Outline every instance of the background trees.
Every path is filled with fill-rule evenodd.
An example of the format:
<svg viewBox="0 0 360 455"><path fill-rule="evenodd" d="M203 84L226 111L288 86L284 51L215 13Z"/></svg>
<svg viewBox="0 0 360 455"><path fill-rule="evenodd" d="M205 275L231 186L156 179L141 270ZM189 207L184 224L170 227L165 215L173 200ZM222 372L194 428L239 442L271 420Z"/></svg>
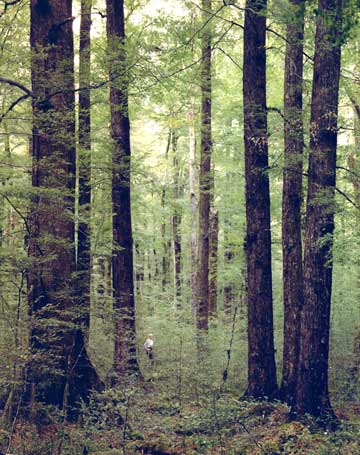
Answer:
<svg viewBox="0 0 360 455"><path fill-rule="evenodd" d="M99 381L89 359L103 380L113 368L120 375L139 366L146 378L150 373L141 348L147 332L154 332L157 365L153 376L180 407L188 401L198 402L216 388L260 398L276 395L275 360L282 379L281 396L301 413L325 414L330 410L326 376L330 329L329 390L334 403L359 396L356 375L358 360L358 180L357 137L358 75L351 49L358 44L358 24L324 19L334 4L321 1L317 8L297 2L282 4L249 3L244 11L240 2L114 2L74 2L74 6L32 1L31 50L28 30L30 19L26 1L15 2L1 15L0 78L0 199L0 325L0 379L4 408L16 408L25 371L50 397L39 368L61 365L47 376L51 385L60 377L50 403L62 406L66 382L76 369L89 368L89 383L74 386L73 403ZM305 298L302 294L301 237L305 239ZM196 345L197 331L207 333L205 345ZM204 347L208 354L199 365L196 349ZM75 161L75 122L77 111L79 134ZM302 203L302 184L308 193L307 205ZM344 49L340 72L339 43ZM332 275L332 319L329 312ZM321 391L315 400L309 389ZM120 380L116 390L127 392ZM28 318L28 299L34 318ZM338 100L336 77L338 73L340 87ZM32 351L27 350L30 335Z"/></svg>

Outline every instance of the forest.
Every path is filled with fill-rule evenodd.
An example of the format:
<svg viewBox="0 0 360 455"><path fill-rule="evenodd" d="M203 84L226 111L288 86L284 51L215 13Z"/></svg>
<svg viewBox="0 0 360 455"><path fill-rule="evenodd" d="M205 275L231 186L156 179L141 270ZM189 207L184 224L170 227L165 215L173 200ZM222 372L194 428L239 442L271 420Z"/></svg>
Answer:
<svg viewBox="0 0 360 455"><path fill-rule="evenodd" d="M0 0L0 455L281 455L360 455L360 1L352 0Z"/></svg>

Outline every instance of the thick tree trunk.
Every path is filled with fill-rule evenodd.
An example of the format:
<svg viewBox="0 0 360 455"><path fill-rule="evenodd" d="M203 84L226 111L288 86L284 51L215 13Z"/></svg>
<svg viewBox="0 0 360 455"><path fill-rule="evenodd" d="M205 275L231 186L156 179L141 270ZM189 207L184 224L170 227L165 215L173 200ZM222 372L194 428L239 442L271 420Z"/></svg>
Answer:
<svg viewBox="0 0 360 455"><path fill-rule="evenodd" d="M78 234L77 257L77 276L78 282L77 287L79 294L80 303L82 310L82 322L85 335L87 339L90 320L91 271L90 225L91 217L91 133L90 100L90 46L91 16L91 0L81 0L80 44L79 55L79 84L80 90L79 94L78 153L79 195L79 213Z"/></svg>
<svg viewBox="0 0 360 455"><path fill-rule="evenodd" d="M33 191L32 209L29 219L30 226L29 255L32 262L28 274L28 297L31 320L30 344L32 355L28 371L32 399L60 407L70 412L80 398L87 400L91 388L101 383L87 355L81 330L75 329L81 320L81 313L74 290L75 256L74 236L75 230L74 216L75 198L75 133L73 44L71 0L60 2L53 0L31 0L31 31L30 40L32 52L31 68L33 99L32 181Z"/></svg>
<svg viewBox="0 0 360 455"><path fill-rule="evenodd" d="M218 212L216 209L212 208L210 216L210 224L209 261L209 313L210 317L216 317L217 313L217 280L218 258L218 241L219 225Z"/></svg>
<svg viewBox="0 0 360 455"><path fill-rule="evenodd" d="M196 292L197 306L197 329L204 332L208 331L209 301L209 245L210 223L210 191L212 187L211 182L211 156L212 144L211 121L211 29L206 25L202 32L202 55L201 78L201 147L200 162L199 185L199 234L197 264L197 288ZM212 0L202 0L202 9L203 23L205 24L211 15Z"/></svg>
<svg viewBox="0 0 360 455"><path fill-rule="evenodd" d="M296 386L300 341L300 313L303 302L303 281L301 224L302 184L303 160L303 143L302 98L303 55L304 13L305 4L303 0L292 0L293 15L287 27L287 41L285 63L284 108L285 119L284 124L285 149L283 179L282 224L283 276L284 320L284 341L282 381L280 395L283 400L292 405L296 392Z"/></svg>
<svg viewBox="0 0 360 455"><path fill-rule="evenodd" d="M191 297L191 303L194 315L196 315L196 280L197 258L197 246L196 217L196 210L197 206L196 195L196 184L195 186L196 178L195 169L196 147L196 141L194 121L195 110L194 99L192 99L192 106L188 116L189 124L189 191L190 213L191 218L190 225L190 262L191 260L190 269L191 277L190 275Z"/></svg>
<svg viewBox="0 0 360 455"><path fill-rule="evenodd" d="M174 275L175 304L178 309L180 307L181 289L181 222L182 217L180 204L181 190L181 174L178 153L178 136L176 130L172 130L172 137L171 141L173 157L173 186L174 208L174 212L172 218L173 240Z"/></svg>
<svg viewBox="0 0 360 455"><path fill-rule="evenodd" d="M316 27L311 116L309 169L305 234L304 263L304 303L301 315L301 335L296 404L297 413L307 413L324 418L333 417L328 390L328 369L330 313L332 282L332 256L334 221L334 202L336 171L337 120L340 64L341 0L319 0L318 6L319 10Z"/></svg>
<svg viewBox="0 0 360 455"><path fill-rule="evenodd" d="M248 308L248 384L247 395L256 398L273 396L277 390L273 328L271 253L270 208L269 180L267 172L268 166L267 122L266 99L266 58L265 47L266 25L266 0L259 1L247 0L246 5L244 35L243 92L244 106L244 129L245 151L246 188L247 250Z"/></svg>
<svg viewBox="0 0 360 455"><path fill-rule="evenodd" d="M131 184L130 173L130 125L128 113L128 89L125 45L124 0L107 0L107 30L111 84L110 89L111 124L111 134L113 143L112 176L113 233L113 261L112 266L113 280L115 327L114 373L119 377L127 373L138 372L136 352L135 306L133 272L133 248L130 189Z"/></svg>

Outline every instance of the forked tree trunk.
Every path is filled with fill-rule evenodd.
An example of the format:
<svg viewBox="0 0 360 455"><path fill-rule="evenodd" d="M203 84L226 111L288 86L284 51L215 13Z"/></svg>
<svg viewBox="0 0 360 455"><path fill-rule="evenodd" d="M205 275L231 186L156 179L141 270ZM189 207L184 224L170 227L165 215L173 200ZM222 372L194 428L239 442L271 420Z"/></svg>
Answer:
<svg viewBox="0 0 360 455"><path fill-rule="evenodd" d="M285 149L283 179L282 221L283 278L284 320L284 341L282 381L280 395L282 399L292 405L295 397L300 343L300 313L303 302L302 238L301 233L302 178L303 166L303 148L302 93L304 14L305 4L303 0L292 0L291 5L293 13L291 20L287 27L287 39L285 63L284 106L284 127Z"/></svg>
<svg viewBox="0 0 360 455"><path fill-rule="evenodd" d="M296 400L296 409L299 414L308 413L325 419L334 417L330 403L328 387L328 370L330 314L332 283L332 259L336 169L337 123L340 64L341 0L319 0L318 6L319 10L316 27L312 98L311 108L310 145L304 255L304 303L301 315L301 337Z"/></svg>
<svg viewBox="0 0 360 455"><path fill-rule="evenodd" d="M277 389L274 348L272 293L270 203L268 168L267 117L266 102L266 55L265 48L266 26L266 0L247 0L246 4L244 34L243 94L244 106L245 173L246 177L247 263L248 297L248 382L247 395L256 398L271 397L276 393Z"/></svg>
<svg viewBox="0 0 360 455"><path fill-rule="evenodd" d="M202 31L202 52L201 75L201 145L200 162L199 185L199 234L197 264L197 288L196 292L197 306L197 329L202 332L207 332L208 328L209 304L209 245L210 223L210 191L212 187L211 182L211 157L212 145L211 122L211 31L208 25ZM208 21L211 16L212 0L202 0L202 16L204 25Z"/></svg>
<svg viewBox="0 0 360 455"><path fill-rule="evenodd" d="M90 313L91 277L91 249L90 245L91 199L91 134L90 99L90 47L91 17L91 0L81 0L80 44L79 57L79 106L78 139L78 163L79 185L79 213L78 234L77 257L77 278L78 282L77 286L82 312L82 323L85 337L88 337Z"/></svg>
<svg viewBox="0 0 360 455"><path fill-rule="evenodd" d="M133 266L133 247L130 190L131 185L130 170L130 126L128 110L128 88L125 43L124 0L107 0L107 30L109 61L111 122L112 152L112 195L113 217L113 260L112 267L113 279L115 330L114 373L118 378L129 373L135 373L139 371L136 355L135 302L134 295Z"/></svg>
<svg viewBox="0 0 360 455"><path fill-rule="evenodd" d="M75 132L73 42L71 1L61 2L53 0L31 0L31 31L30 40L32 52L31 69L33 100L32 181L33 193L30 221L29 255L32 263L28 273L28 298L31 321L30 345L32 356L28 370L31 395L28 399L33 399L62 408L69 414L77 407L79 398L87 400L91 388L99 385L100 381L87 355L82 331L75 328L81 320L81 314L74 288L74 274L76 269L74 240L75 234L74 212L75 202Z"/></svg>

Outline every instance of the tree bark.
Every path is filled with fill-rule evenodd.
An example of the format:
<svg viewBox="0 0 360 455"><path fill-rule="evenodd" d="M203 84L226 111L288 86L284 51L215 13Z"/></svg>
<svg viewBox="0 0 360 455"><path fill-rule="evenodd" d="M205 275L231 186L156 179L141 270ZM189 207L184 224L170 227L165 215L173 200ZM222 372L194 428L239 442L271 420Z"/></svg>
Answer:
<svg viewBox="0 0 360 455"><path fill-rule="evenodd" d="M284 104L284 130L285 148L283 179L282 219L283 280L284 318L284 340L282 382L280 393L281 398L292 405L295 397L300 343L300 314L303 303L302 237L301 222L302 188L303 156L303 145L304 141L303 132L302 107L304 12L305 6L304 0L291 0L292 14L291 21L287 26L287 39L285 63Z"/></svg>
<svg viewBox="0 0 360 455"><path fill-rule="evenodd" d="M192 99L191 111L190 111L188 116L189 124L189 191L190 213L191 218L190 225L191 223L190 232L190 271L191 275L190 278L191 294L193 314L196 315L196 280L197 258L197 243L196 220L196 210L197 206L196 195L196 184L195 186L196 178L195 170L196 148L196 141L194 121L195 110L194 99Z"/></svg>
<svg viewBox="0 0 360 455"><path fill-rule="evenodd" d="M214 318L217 314L217 280L218 258L218 242L219 224L218 211L213 207L210 214L210 224L209 261L209 316Z"/></svg>
<svg viewBox="0 0 360 455"><path fill-rule="evenodd" d="M28 249L31 266L28 272L28 300L31 319L30 347L32 355L28 370L30 401L35 400L60 407L71 414L81 398L87 401L91 388L101 385L99 379L87 355L82 332L76 328L81 320L81 314L74 288L74 274L76 270L74 238L75 230L74 216L75 200L75 155L74 62L71 0L61 2L53 0L31 0L31 23L30 42L32 51L31 70L33 98L32 165L32 184L33 188L32 209L29 218L30 232Z"/></svg>
<svg viewBox="0 0 360 455"><path fill-rule="evenodd" d="M91 240L90 233L91 211L91 134L90 99L90 48L91 40L90 36L91 28L91 0L81 0L80 44L79 53L79 90L78 148L79 201L79 214L78 233L77 256L77 270L78 288L80 303L82 310L82 323L85 337L87 338L90 321L91 270Z"/></svg>
<svg viewBox="0 0 360 455"><path fill-rule="evenodd" d="M273 329L271 254L270 202L268 168L267 118L266 103L266 55L265 48L266 26L266 0L257 1L253 0L247 0L246 5L244 33L243 91L244 107L245 172L246 178L247 262L248 296L248 382L247 395L256 398L273 397L277 390Z"/></svg>
<svg viewBox="0 0 360 455"><path fill-rule="evenodd" d="M113 259L112 264L114 301L115 331L114 372L118 378L129 373L135 373L139 371L136 355L135 302L134 295L133 266L133 247L130 192L131 182L130 159L131 155L130 140L130 125L128 111L128 87L125 44L124 4L123 0L107 0L107 30L109 57L110 95L112 149L112 194L113 216Z"/></svg>
<svg viewBox="0 0 360 455"><path fill-rule="evenodd" d="M332 249L333 245L337 131L338 96L340 67L341 0L319 0L318 6L319 12L316 25L314 66L311 111L310 144L304 254L304 303L301 315L301 335L296 404L296 411L301 414L308 413L325 419L334 417L330 403L328 387L328 369L330 313L332 282Z"/></svg>
<svg viewBox="0 0 360 455"><path fill-rule="evenodd" d="M182 218L180 205L181 189L181 174L178 153L178 135L176 130L172 130L172 137L171 141L173 157L173 186L174 208L174 212L172 217L173 239L174 276L175 304L177 308L180 308L181 288L181 230L180 232Z"/></svg>
<svg viewBox="0 0 360 455"><path fill-rule="evenodd" d="M201 75L201 145L200 162L199 185L199 234L197 264L197 288L196 292L197 306L197 329L206 333L208 329L209 305L209 245L210 223L210 191L212 187L211 182L211 159L212 143L211 120L211 92L212 88L211 77L211 29L206 25L202 32L202 52ZM204 24L208 21L211 14L212 0L202 0L202 15Z"/></svg>
<svg viewBox="0 0 360 455"><path fill-rule="evenodd" d="M161 200L162 218L161 231L163 251L162 262L162 289L164 293L170 280L169 278L170 274L170 258L171 242L169 239L170 236L167 236L167 231L168 219L166 207L166 189L167 185L168 165L168 157L171 144L172 132L171 128L169 128L166 147L165 152L165 175L164 182L161 194Z"/></svg>
<svg viewBox="0 0 360 455"><path fill-rule="evenodd" d="M161 197L162 219L161 229L162 245L162 289L164 293L169 282L170 267L169 252L171 248L171 243L169 246L169 240L167 236L167 224L168 218L166 215L165 203L166 201L166 190L165 185L162 190Z"/></svg>

